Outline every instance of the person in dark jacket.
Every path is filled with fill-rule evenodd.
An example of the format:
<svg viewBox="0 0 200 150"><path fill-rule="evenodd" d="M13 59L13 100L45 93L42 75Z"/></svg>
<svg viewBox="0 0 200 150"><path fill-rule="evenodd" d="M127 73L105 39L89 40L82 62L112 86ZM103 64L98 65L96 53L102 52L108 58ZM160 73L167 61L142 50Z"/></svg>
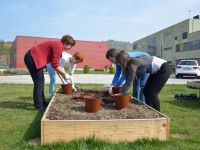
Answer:
<svg viewBox="0 0 200 150"><path fill-rule="evenodd" d="M127 93L131 85L134 81L134 77L136 81L138 79L141 74L148 73L150 73L145 85L143 91L145 98L146 104L152 107L158 111L160 111L160 102L158 96L159 92L160 92L170 76L171 72L170 66L167 63L167 61L154 56L149 56L145 55L131 58L128 53L123 50L117 54L115 58L117 63L119 64L123 71L126 79L126 81L121 90L120 93Z"/></svg>

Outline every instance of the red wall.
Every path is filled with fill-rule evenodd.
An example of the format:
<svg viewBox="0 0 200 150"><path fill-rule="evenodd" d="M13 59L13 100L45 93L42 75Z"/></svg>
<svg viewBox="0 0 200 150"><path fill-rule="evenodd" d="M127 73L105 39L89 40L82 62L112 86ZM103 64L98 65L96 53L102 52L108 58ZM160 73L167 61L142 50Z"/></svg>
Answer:
<svg viewBox="0 0 200 150"><path fill-rule="evenodd" d="M107 43L103 42L99 42L85 41L76 40L76 44L71 50L67 51L69 53L73 55L73 54L77 52L81 52L83 54L84 58L84 59L83 63L77 64L77 67L75 68L84 68L84 65L89 65L91 69L105 69L105 65L109 65L108 66L111 64L106 58L107 47ZM24 56L27 51L33 46L46 41L60 41L60 39L46 38L37 37L17 36L15 40L15 42L11 48L11 55L13 51L14 52L16 46L17 52L16 63L14 59L10 64L10 67L22 68L26 68L26 67L24 63Z"/></svg>

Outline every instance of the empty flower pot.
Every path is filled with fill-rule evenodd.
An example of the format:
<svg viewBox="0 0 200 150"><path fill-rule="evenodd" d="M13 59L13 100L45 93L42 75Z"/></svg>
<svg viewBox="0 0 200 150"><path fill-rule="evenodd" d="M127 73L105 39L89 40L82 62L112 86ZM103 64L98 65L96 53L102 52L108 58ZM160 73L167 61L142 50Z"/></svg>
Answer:
<svg viewBox="0 0 200 150"><path fill-rule="evenodd" d="M103 97L97 96L84 96L86 111L89 113L93 113L98 111L99 110L102 98Z"/></svg>
<svg viewBox="0 0 200 150"><path fill-rule="evenodd" d="M74 95L74 98L75 100L80 99L84 99L84 95Z"/></svg>
<svg viewBox="0 0 200 150"><path fill-rule="evenodd" d="M63 84L61 85L62 87L62 92L65 94L71 94L72 92L72 84Z"/></svg>
<svg viewBox="0 0 200 150"><path fill-rule="evenodd" d="M122 87L112 87L112 90L113 94L117 94L120 93Z"/></svg>
<svg viewBox="0 0 200 150"><path fill-rule="evenodd" d="M129 106L130 94L128 93L121 93L119 94L115 94L111 95L115 98L114 99L116 107L116 109L121 109L130 107Z"/></svg>

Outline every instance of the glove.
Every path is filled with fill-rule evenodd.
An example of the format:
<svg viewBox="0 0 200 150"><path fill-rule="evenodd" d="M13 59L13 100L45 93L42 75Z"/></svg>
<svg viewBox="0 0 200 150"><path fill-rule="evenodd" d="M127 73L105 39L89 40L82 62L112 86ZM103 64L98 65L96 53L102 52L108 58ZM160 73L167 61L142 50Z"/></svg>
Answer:
<svg viewBox="0 0 200 150"><path fill-rule="evenodd" d="M108 91L109 95L112 95L113 94L112 89L113 85L112 87L111 85Z"/></svg>
<svg viewBox="0 0 200 150"><path fill-rule="evenodd" d="M66 74L62 76L65 80L71 79L70 78L69 74Z"/></svg>
<svg viewBox="0 0 200 150"><path fill-rule="evenodd" d="M74 85L73 84L72 89L76 92L77 91Z"/></svg>

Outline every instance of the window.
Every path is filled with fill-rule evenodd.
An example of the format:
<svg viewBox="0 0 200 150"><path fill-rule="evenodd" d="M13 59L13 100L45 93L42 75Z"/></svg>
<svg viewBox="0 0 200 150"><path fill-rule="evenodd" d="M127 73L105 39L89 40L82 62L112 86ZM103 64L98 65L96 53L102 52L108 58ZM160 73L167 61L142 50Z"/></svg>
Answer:
<svg viewBox="0 0 200 150"><path fill-rule="evenodd" d="M187 39L187 32L184 32L182 35L182 39Z"/></svg>
<svg viewBox="0 0 200 150"><path fill-rule="evenodd" d="M173 31L169 32L165 34L163 35L166 36L167 36L173 33L171 32Z"/></svg>
<svg viewBox="0 0 200 150"><path fill-rule="evenodd" d="M190 42L186 42L188 43L184 43L184 49L182 50L186 51L190 49L189 48Z"/></svg>
<svg viewBox="0 0 200 150"><path fill-rule="evenodd" d="M181 65L197 65L197 62L195 61L182 61L178 64Z"/></svg>
<svg viewBox="0 0 200 150"><path fill-rule="evenodd" d="M133 46L133 50L137 49L137 44L136 44L134 45Z"/></svg>
<svg viewBox="0 0 200 150"><path fill-rule="evenodd" d="M166 47L168 48L164 48L164 50L171 50L173 48L171 47Z"/></svg>
<svg viewBox="0 0 200 150"><path fill-rule="evenodd" d="M198 40L196 41L197 45L196 48L199 49L200 49L200 40Z"/></svg>
<svg viewBox="0 0 200 150"><path fill-rule="evenodd" d="M180 44L177 44L176 47L176 52L179 52L180 50Z"/></svg>
<svg viewBox="0 0 200 150"><path fill-rule="evenodd" d="M147 43L148 47L147 51L149 55L154 56L156 56L157 50L157 37L151 39L149 39Z"/></svg>
<svg viewBox="0 0 200 150"><path fill-rule="evenodd" d="M175 40L177 40L177 36L176 35Z"/></svg>
<svg viewBox="0 0 200 150"><path fill-rule="evenodd" d="M196 48L196 41L191 41L190 44L190 50L195 50Z"/></svg>
<svg viewBox="0 0 200 150"><path fill-rule="evenodd" d="M11 61L16 58L16 49L11 55L10 57L10 61Z"/></svg>

